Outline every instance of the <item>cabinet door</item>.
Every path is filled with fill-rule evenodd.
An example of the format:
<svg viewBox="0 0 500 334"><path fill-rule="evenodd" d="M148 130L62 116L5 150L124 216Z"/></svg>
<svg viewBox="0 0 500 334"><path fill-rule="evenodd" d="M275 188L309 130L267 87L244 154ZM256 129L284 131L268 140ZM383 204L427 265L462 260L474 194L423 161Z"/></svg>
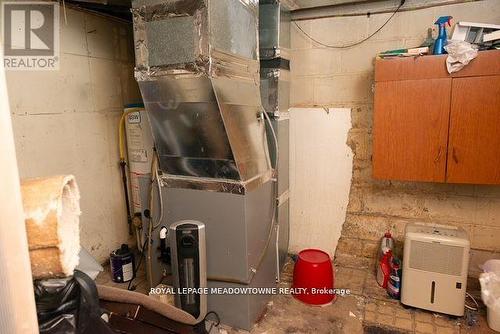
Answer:
<svg viewBox="0 0 500 334"><path fill-rule="evenodd" d="M375 89L374 131L373 156L373 174L374 178L399 180L444 182L445 180L451 88L451 78L398 81L377 82Z"/></svg>
<svg viewBox="0 0 500 334"><path fill-rule="evenodd" d="M500 76L484 76L482 77L469 77L453 79L452 88L451 114L447 174L447 183L500 184Z"/></svg>

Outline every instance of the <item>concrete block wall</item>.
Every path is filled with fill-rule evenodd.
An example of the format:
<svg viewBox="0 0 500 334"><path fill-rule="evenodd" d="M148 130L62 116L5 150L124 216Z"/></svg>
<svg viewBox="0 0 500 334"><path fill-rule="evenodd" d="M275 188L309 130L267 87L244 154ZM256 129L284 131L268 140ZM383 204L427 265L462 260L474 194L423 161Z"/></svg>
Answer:
<svg viewBox="0 0 500 334"><path fill-rule="evenodd" d="M132 28L129 24L106 17L66 8L67 23L61 7L60 37L61 59L59 71L7 71L8 93L13 122L18 163L21 177L33 177L57 174L74 174L80 188L82 213L80 221L81 243L100 262L105 261L111 251L129 239L118 160L118 123L125 104L140 101L140 94L133 76L134 62Z"/></svg>
<svg viewBox="0 0 500 334"><path fill-rule="evenodd" d="M465 2L398 13L377 35L359 46L343 49L326 48L309 39L292 23L291 102L293 107L340 107L351 108L351 127L347 141L354 153L352 180L346 217L343 222L342 233L336 252L336 261L351 266L372 266L377 249L379 239L386 230L391 230L399 241L401 241L406 223L418 221L429 222L462 226L468 232L472 242L471 275L479 273L478 264L491 257L500 258L500 187L496 186L446 184L407 182L377 181L371 178L373 95L374 58L378 52L390 49L419 46L437 17L444 15L454 16L454 22L461 21L484 22L500 24L500 8L498 0L487 0L476 2ZM342 45L362 39L381 26L391 14L374 14L368 16L337 17L296 21L304 31L323 43L333 45ZM336 224L340 223L327 220L322 224ZM334 196L335 189L331 189L332 195L325 192L324 196Z"/></svg>

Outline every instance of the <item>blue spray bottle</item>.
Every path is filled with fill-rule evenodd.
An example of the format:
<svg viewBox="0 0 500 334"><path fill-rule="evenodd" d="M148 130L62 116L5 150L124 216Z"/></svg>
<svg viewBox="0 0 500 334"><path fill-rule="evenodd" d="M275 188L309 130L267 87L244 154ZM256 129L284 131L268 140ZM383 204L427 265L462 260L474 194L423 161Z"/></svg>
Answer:
<svg viewBox="0 0 500 334"><path fill-rule="evenodd" d="M444 47L447 43L447 39L446 24L451 27L451 21L452 17L450 16L443 16L438 18L438 19L435 23L439 28L439 33L434 45L433 55L439 55L445 53Z"/></svg>

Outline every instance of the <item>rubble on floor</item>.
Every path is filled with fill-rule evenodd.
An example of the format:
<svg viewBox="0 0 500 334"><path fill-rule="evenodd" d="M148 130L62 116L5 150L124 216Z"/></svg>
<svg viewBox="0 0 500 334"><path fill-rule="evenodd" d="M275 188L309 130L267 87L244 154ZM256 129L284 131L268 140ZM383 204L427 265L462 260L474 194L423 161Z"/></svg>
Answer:
<svg viewBox="0 0 500 334"><path fill-rule="evenodd" d="M307 305L288 295L274 295L268 306L267 311L252 330L250 334L316 334L343 333L350 334L363 333L392 334L396 333L435 334L471 334L494 333L487 325L484 305L480 304L481 308L474 318L475 322L473 326L468 326L465 318L456 318L416 309L403 307L398 301L388 297L385 291L377 285L373 271L365 268L361 269L344 266L336 266L335 287L349 289L352 294L344 296L339 296L333 304L321 307ZM290 259L285 267L280 286L285 287L290 287L292 281L293 263ZM136 283L138 292L145 292L146 281L144 274L139 272ZM97 283L118 286L110 280L105 278L110 276L107 268L97 279ZM248 332L221 326L218 331L223 334L243 334ZM475 281L471 280L468 291L474 296L478 296L479 287ZM120 284L124 289L128 284Z"/></svg>

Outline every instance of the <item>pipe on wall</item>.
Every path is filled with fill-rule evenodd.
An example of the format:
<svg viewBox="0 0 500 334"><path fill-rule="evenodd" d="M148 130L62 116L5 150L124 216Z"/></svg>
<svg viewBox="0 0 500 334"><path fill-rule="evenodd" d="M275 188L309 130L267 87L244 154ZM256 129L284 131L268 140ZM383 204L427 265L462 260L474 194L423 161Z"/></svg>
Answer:
<svg viewBox="0 0 500 334"><path fill-rule="evenodd" d="M0 210L2 217L0 224L0 300L2 304L0 308L0 333L15 333L19 334L28 333L38 333L38 328L27 239L20 187L20 182L15 151L15 147L4 72L3 63L3 51L0 45L0 144L0 155L2 163L0 165Z"/></svg>

